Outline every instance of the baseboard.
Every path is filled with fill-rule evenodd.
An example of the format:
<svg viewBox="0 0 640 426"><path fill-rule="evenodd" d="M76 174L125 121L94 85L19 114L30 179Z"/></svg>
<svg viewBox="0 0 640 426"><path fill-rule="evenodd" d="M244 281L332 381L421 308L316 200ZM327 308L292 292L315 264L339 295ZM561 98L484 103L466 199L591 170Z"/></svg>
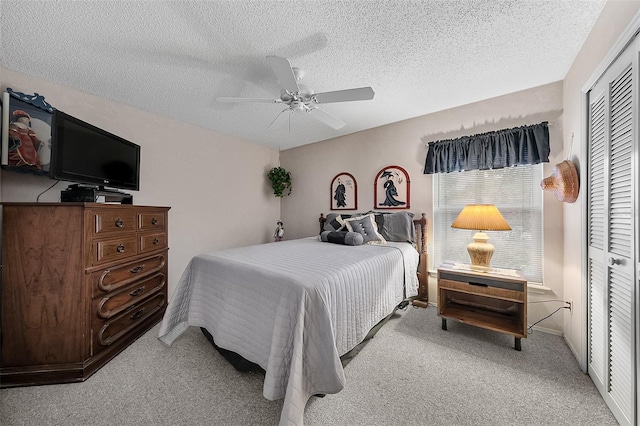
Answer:
<svg viewBox="0 0 640 426"><path fill-rule="evenodd" d="M547 328L545 327L534 326L533 328L532 326L532 330L542 332L549 334L560 336L564 336L563 332L561 331L556 330Z"/></svg>
<svg viewBox="0 0 640 426"><path fill-rule="evenodd" d="M567 345L575 358L579 365L581 370L585 373L587 373L586 369L583 366L582 358L581 357L578 352L570 341L565 337L564 340ZM586 365L586 364L587 363L583 364Z"/></svg>

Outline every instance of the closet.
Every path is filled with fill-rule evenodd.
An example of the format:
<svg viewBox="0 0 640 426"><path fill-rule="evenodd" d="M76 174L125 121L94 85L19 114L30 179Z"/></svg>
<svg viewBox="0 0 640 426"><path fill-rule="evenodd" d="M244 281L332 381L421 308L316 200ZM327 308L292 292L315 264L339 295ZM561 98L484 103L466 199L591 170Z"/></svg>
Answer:
<svg viewBox="0 0 640 426"><path fill-rule="evenodd" d="M638 102L640 40L636 37L610 65L587 94L588 104L587 193L587 234L588 360L588 372L613 414L621 425L637 425L637 379L638 251L638 194L639 180L638 117L639 113Z"/></svg>

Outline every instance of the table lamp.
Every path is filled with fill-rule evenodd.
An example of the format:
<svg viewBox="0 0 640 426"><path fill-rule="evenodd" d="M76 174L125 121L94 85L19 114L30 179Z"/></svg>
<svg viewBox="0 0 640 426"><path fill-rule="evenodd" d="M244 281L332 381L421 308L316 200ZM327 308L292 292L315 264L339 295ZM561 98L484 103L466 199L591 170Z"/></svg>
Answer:
<svg viewBox="0 0 640 426"><path fill-rule="evenodd" d="M473 238L474 242L470 243L467 248L471 261L471 269L479 271L490 271L489 263L494 252L494 246L488 242L489 238L484 231L506 231L511 230L511 228L494 204L470 204L465 206L451 226L452 228L473 230L477 231Z"/></svg>

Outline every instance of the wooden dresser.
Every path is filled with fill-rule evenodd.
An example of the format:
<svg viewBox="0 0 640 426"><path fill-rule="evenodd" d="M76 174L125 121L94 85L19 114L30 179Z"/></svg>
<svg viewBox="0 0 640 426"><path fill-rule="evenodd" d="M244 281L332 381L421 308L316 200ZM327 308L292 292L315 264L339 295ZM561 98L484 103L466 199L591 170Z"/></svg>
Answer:
<svg viewBox="0 0 640 426"><path fill-rule="evenodd" d="M167 304L168 207L89 203L2 203L2 288L0 386L5 387L83 381L161 320Z"/></svg>

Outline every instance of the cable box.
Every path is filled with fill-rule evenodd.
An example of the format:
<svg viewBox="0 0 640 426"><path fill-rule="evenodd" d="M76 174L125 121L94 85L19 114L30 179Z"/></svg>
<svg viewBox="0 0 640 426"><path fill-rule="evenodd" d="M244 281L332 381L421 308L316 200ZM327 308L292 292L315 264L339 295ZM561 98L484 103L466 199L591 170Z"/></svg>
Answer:
<svg viewBox="0 0 640 426"><path fill-rule="evenodd" d="M110 203L133 204L133 195L117 191L107 191L99 188L83 187L71 187L61 191L61 202L105 202Z"/></svg>

